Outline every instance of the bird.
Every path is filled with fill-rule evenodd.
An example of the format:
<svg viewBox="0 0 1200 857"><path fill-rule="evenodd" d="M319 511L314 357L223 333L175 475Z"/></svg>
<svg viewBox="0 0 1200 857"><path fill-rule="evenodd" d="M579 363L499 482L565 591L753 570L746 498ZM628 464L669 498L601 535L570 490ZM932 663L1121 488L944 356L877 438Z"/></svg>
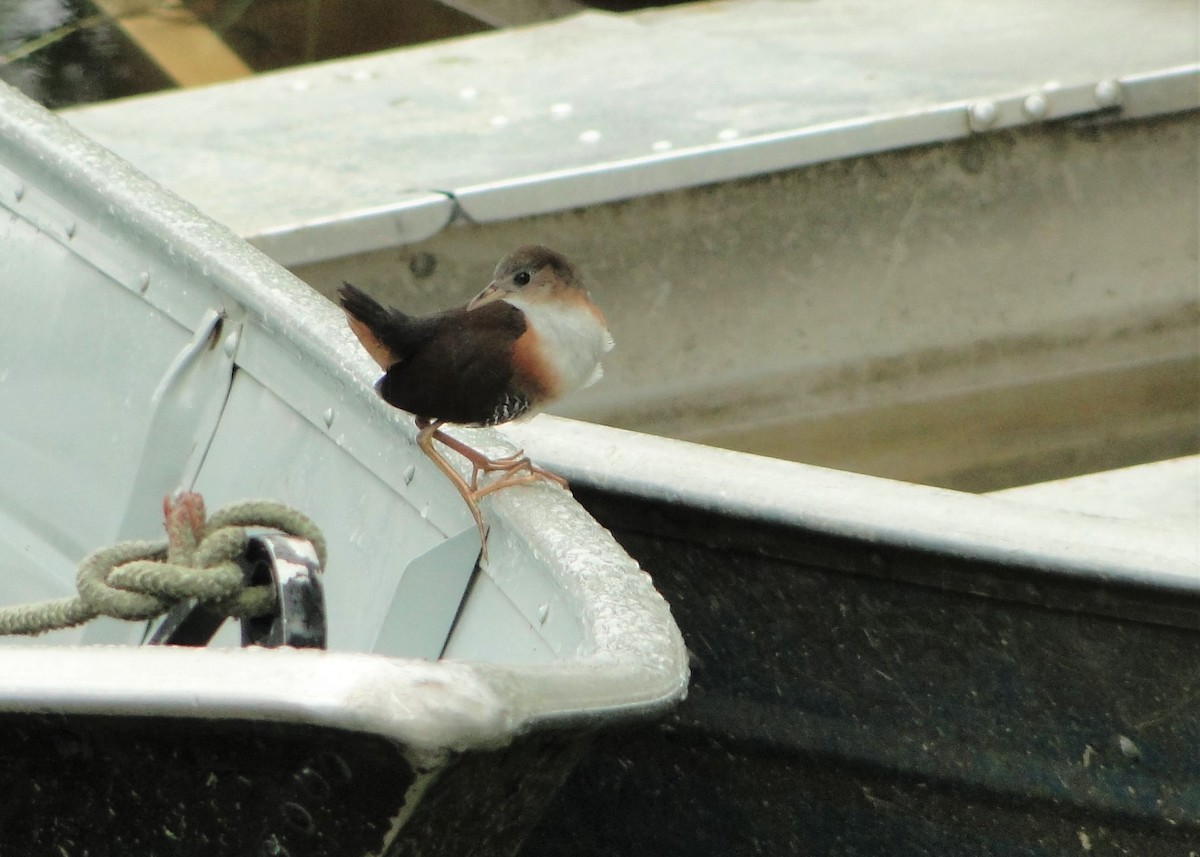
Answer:
<svg viewBox="0 0 1200 857"><path fill-rule="evenodd" d="M490 283L466 304L419 317L382 304L347 281L338 294L352 333L384 372L374 388L386 403L414 415L419 449L446 475L466 502L481 536L481 557L486 560L486 529L478 503L482 497L509 486L545 480L566 488L566 481L533 463L524 453L493 459L441 430L444 425L493 426L530 417L569 392L595 384L603 375L601 359L614 345L606 319L591 298L575 265L560 253L539 244L519 247L498 262ZM436 441L466 458L472 464L472 476L466 481L435 446ZM498 478L481 487L480 476L498 472Z"/></svg>

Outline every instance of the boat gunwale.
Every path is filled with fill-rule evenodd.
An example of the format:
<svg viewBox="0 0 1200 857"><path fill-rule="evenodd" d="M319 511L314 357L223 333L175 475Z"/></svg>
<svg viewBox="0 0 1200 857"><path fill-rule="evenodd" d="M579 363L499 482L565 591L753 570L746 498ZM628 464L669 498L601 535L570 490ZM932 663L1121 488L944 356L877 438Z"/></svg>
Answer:
<svg viewBox="0 0 1200 857"><path fill-rule="evenodd" d="M880 545L888 545L1011 566L1016 565L1077 579L1200 595L1200 545L1187 527L1155 524L1027 504L1015 498L978 495L777 459L550 416L542 416L530 424L502 429L534 456L578 485L620 494L680 504L734 518L752 520Z"/></svg>

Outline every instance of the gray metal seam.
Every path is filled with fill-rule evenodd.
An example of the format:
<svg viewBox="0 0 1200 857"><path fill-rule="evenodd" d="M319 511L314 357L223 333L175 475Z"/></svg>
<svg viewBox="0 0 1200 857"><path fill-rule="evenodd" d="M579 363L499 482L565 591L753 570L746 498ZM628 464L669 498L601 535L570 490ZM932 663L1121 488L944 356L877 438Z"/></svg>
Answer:
<svg viewBox="0 0 1200 857"><path fill-rule="evenodd" d="M1066 86L1046 85L1001 96L954 102L920 111L877 116L755 136L453 189L416 192L398 203L316 221L283 226L247 239L283 264L296 265L426 240L459 220L478 223L504 221L788 170L835 160L960 139L976 134L1031 126L1050 121L1110 114L1115 122L1200 109L1200 63L1148 73Z"/></svg>
<svg viewBox="0 0 1200 857"><path fill-rule="evenodd" d="M414 194L397 203L366 209L353 213L279 227L246 237L248 241L261 251L286 264L304 264L343 254L367 252L394 244L398 240L408 243L424 240L438 233L452 222L458 207L450 193L433 190Z"/></svg>
<svg viewBox="0 0 1200 857"><path fill-rule="evenodd" d="M1116 110L1116 118L1130 119L1200 108L1200 63L1122 79L1109 79L1068 87L1043 87L995 98L952 103L916 113L899 113L763 135L660 154L462 188L454 194L472 220L484 222L512 219L802 167L832 160L872 154L924 144L944 142L987 131L996 131Z"/></svg>

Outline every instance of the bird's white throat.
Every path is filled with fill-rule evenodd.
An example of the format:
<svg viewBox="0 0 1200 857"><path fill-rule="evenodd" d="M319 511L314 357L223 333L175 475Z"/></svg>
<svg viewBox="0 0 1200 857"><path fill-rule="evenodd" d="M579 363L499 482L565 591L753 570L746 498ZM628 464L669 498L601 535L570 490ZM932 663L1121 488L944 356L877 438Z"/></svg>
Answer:
<svg viewBox="0 0 1200 857"><path fill-rule="evenodd" d="M585 305L561 302L528 301L514 295L506 300L525 314L526 320L536 333L544 360L552 367L562 387L562 393L577 389L598 381L602 375L600 361L603 355L613 347L612 336Z"/></svg>

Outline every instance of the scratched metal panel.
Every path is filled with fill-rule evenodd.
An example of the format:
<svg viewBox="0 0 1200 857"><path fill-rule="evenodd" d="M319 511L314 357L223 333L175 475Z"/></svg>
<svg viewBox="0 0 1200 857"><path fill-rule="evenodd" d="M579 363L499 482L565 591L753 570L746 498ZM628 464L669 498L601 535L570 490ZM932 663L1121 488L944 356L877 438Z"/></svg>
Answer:
<svg viewBox="0 0 1200 857"><path fill-rule="evenodd" d="M760 0L736 3L701 3L623 15L589 13L540 25L264 75L246 81L68 111L69 121L289 265L421 240L442 229L458 211L474 222L507 219L782 170L806 164L966 136L971 133L1120 108L1129 117L1197 107L1197 33L1195 4L1153 0L1132 5L1115 0L1089 3L1085 14L1070 0L965 5L954 0L886 2Z"/></svg>
<svg viewBox="0 0 1200 857"><path fill-rule="evenodd" d="M0 320L0 404L5 416L0 425L6 474L1 487L7 507L53 509L57 518L43 522L54 532L41 535L53 543L78 548L97 539L117 537L123 506L145 444L157 378L141 367L155 366L162 372L188 340L188 331L166 319L66 249L8 211L0 223L5 283L25 283L21 294L10 293ZM116 391L110 371L123 381ZM151 534L126 532L125 537Z"/></svg>
<svg viewBox="0 0 1200 857"><path fill-rule="evenodd" d="M110 238L101 221L83 219L55 200L53 187L29 185L6 166L0 166L0 240L4 247L0 284L7 296L0 320L0 451L4 477L0 482L0 508L4 508L0 567L22 570L6 602L61 597L74 592L74 567L93 547L121 540L161 537L161 497L189 479L203 456L226 395L233 364L209 335L218 318L210 313L196 335L141 293L141 270L150 270L151 259L136 260L119 238ZM71 629L48 636L55 643L137 641L141 630L126 623L100 621L85 629ZM139 270L130 289L110 262ZM202 282L191 282L197 295L212 294ZM187 292L186 274L176 282Z"/></svg>

